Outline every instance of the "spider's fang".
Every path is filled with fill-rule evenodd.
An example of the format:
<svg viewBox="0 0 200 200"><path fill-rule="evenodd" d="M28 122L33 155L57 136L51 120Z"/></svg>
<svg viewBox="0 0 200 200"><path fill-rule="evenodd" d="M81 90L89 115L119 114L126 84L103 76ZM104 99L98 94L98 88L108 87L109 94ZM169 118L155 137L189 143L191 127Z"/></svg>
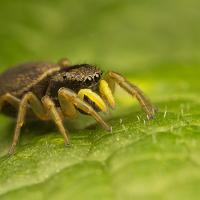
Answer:
<svg viewBox="0 0 200 200"><path fill-rule="evenodd" d="M108 109L106 105L100 96L91 90L89 89L81 89L78 93L78 95L83 101L85 96L91 100L93 102L104 112L108 112Z"/></svg>
<svg viewBox="0 0 200 200"><path fill-rule="evenodd" d="M99 89L100 93L108 102L111 107L111 108L115 108L115 101L111 90L108 84L105 80L101 80L99 85Z"/></svg>

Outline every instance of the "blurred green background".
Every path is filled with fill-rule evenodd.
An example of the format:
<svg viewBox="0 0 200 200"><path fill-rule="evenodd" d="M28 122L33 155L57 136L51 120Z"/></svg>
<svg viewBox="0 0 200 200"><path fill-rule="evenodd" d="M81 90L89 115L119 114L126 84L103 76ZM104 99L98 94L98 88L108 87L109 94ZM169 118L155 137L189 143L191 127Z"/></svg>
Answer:
<svg viewBox="0 0 200 200"><path fill-rule="evenodd" d="M29 124L23 129L20 143L16 155L7 158L6 153L12 138L15 122L4 116L0 116L0 199L118 199L197 199L200 195L200 161L199 157L200 153L200 83L199 79L200 73L200 3L196 0L122 0L56 0L43 0L39 1L33 0L0 0L0 70L3 71L10 66L28 61L41 60L56 61L63 57L67 57L74 63L95 63L105 71L114 70L123 74L133 82L139 85L159 108L159 112L155 120L147 122L144 115L128 96L119 89L117 96L118 108L109 121L113 128L113 134L109 135L98 126L84 129L89 123L85 118L79 131L71 127L71 138L72 146L68 149L64 148L62 139L55 129L49 128L49 124Z"/></svg>
<svg viewBox="0 0 200 200"><path fill-rule="evenodd" d="M106 68L111 68L131 70L135 68L148 67L157 64L164 64L169 63L184 64L199 63L199 49L200 41L199 37L200 33L199 20L200 18L198 1L192 0L191 1L185 0L180 1L176 0L163 1L161 0L126 0L122 1L116 0L100 0L102 1L90 0L83 1L77 0L61 0L55 1L51 0L33 1L34 0L5 1L1 0L0 28L1 54L0 64L2 68L23 61L39 59L47 59L56 60L63 56L68 56L74 63L79 62L88 62L100 64Z"/></svg>

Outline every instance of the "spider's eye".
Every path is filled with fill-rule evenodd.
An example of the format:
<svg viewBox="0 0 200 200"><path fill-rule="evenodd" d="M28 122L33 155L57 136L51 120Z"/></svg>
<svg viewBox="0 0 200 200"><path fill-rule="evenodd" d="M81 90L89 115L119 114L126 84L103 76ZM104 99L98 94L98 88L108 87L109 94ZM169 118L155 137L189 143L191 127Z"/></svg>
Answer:
<svg viewBox="0 0 200 200"><path fill-rule="evenodd" d="M98 81L100 77L100 75L99 74L95 74L94 79L96 81Z"/></svg>
<svg viewBox="0 0 200 200"><path fill-rule="evenodd" d="M90 84L92 80L92 77L88 76L90 77L87 77L87 79L85 81L86 84Z"/></svg>
<svg viewBox="0 0 200 200"><path fill-rule="evenodd" d="M85 81L86 84L89 84L90 82L87 78Z"/></svg>

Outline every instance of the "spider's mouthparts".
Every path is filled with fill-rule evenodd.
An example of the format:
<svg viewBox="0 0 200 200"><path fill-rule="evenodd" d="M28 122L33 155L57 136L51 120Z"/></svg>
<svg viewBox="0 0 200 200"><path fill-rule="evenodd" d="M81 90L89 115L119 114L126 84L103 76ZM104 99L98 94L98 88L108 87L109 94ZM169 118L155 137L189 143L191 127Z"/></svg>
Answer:
<svg viewBox="0 0 200 200"><path fill-rule="evenodd" d="M112 92L108 84L105 80L101 80L99 85L99 89L101 96L102 96L106 99L110 106L110 107L114 109L115 107L115 100L113 96Z"/></svg>
<svg viewBox="0 0 200 200"><path fill-rule="evenodd" d="M105 103L101 97L97 94L91 90L89 89L82 89L78 92L78 96L82 99L84 100L85 97L89 99L88 100L92 101L100 110L104 112L108 112L108 109Z"/></svg>

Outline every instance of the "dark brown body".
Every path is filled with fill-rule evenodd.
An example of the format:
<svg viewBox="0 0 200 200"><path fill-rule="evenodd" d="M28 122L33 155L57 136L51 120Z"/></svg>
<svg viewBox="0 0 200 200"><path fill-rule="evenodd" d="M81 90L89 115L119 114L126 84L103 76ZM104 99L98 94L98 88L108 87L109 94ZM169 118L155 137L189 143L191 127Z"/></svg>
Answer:
<svg viewBox="0 0 200 200"><path fill-rule="evenodd" d="M11 68L0 75L0 96L1 96L6 93L10 93L16 97L21 98L26 92L31 91L32 91L37 94L38 97L42 97L44 94L48 85L49 79L49 77L56 73L56 72L60 70L60 66L56 64L52 64L43 62L38 62L36 63L28 63L16 66L16 67Z"/></svg>
<svg viewBox="0 0 200 200"><path fill-rule="evenodd" d="M101 71L96 68L87 64L69 66L65 67L55 64L47 62L36 62L34 63L27 63L19 65L8 70L0 75L0 96L9 93L16 97L20 99L28 92L32 92L40 99L47 94L52 98L57 107L59 107L57 92L61 87L65 87L72 90L76 92L83 88L90 88L98 93L97 89L98 85L98 81L101 75ZM2 109L2 113L10 116L15 117L17 113L17 110L9 104L5 103ZM32 119L32 112L28 110L28 117ZM94 104L94 108L96 108Z"/></svg>
<svg viewBox="0 0 200 200"><path fill-rule="evenodd" d="M20 99L24 96L23 95L30 91L31 91L36 94L41 99L44 95L48 86L49 79L51 75L55 74L56 72L60 70L60 66L56 64L53 64L45 62L38 62L36 63L28 63L20 65L19 65L8 70L0 75L0 96L5 95L3 94L9 93L16 97ZM7 115L15 117L17 113L17 110L9 104L5 103L2 109L2 112Z"/></svg>

